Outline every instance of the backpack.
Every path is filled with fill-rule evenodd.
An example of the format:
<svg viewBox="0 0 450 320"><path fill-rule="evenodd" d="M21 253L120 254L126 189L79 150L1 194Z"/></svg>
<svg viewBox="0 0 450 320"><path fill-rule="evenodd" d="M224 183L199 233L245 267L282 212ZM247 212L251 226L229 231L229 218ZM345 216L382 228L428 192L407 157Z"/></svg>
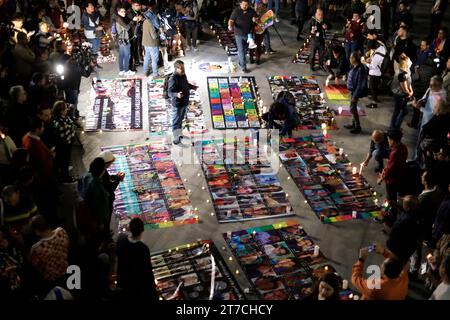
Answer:
<svg viewBox="0 0 450 320"><path fill-rule="evenodd" d="M388 75L389 76L393 75L392 74L391 61L390 57L388 53L384 54L377 52L376 51L375 55L379 55L383 57L383 59L380 69L382 76Z"/></svg>
<svg viewBox="0 0 450 320"><path fill-rule="evenodd" d="M174 74L172 73L165 75L164 86L163 85L164 98L166 99L170 99L168 87L170 85L168 85L170 77Z"/></svg>

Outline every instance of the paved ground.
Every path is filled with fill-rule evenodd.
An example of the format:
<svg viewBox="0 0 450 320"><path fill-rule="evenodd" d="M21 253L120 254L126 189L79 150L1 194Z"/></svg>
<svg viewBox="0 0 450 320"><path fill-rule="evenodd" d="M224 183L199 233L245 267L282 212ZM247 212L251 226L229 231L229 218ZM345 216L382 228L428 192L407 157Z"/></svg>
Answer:
<svg viewBox="0 0 450 320"><path fill-rule="evenodd" d="M381 232L381 226L371 220L359 221L351 221L327 225L322 224L307 204L304 203L304 197L292 181L287 179L288 175L285 169L281 167L279 176L284 189L289 195L295 214L291 219L299 221L320 246L322 251L345 278L351 278L351 266L358 257L358 249L375 241L385 242L385 237ZM285 219L273 219L240 223L218 224L216 218L209 214L214 211L211 203L205 202L210 196L200 188L206 184L202 176L196 177L202 171L198 165L184 165L179 168L182 178L187 178L186 187L192 190L191 198L193 205L200 210L200 224L145 232L144 241L154 251L165 249L200 239L213 239L219 248L225 245L221 234L232 230L236 230L278 222ZM272 47L279 52L270 56L264 56L260 66L250 65L251 75L255 77L266 106L272 100L266 77L273 75L309 75L309 67L305 65L293 65L291 60L301 44L295 40L296 27L290 25L290 14L285 10L285 19L276 25L287 46L282 45L274 30L271 31ZM393 107L392 98L383 95L381 105L375 110L367 109L367 116L362 118L363 133L356 136L349 134L346 129L330 132L332 138L348 155L353 164L362 162L367 152L372 129L387 129ZM140 132L117 133L96 133L83 135L81 139L84 145L84 150L76 149L73 160L76 174L84 173L90 161L99 153L102 146L138 143L145 142L148 137L147 98L144 93L144 130ZM189 53L183 60L189 65L192 59L199 61L222 61L227 59L224 51L215 40L202 39L199 53ZM414 31L428 32L428 14L431 1L420 1L414 10L416 24ZM193 74L196 72L188 69L187 74L195 77L200 87L207 127L211 128L209 109L207 99L206 74ZM82 92L80 96L80 110L83 115L89 103L90 79L83 79ZM385 192L384 187L376 185L376 177L373 171L374 163L364 170L364 174L382 199ZM404 124L405 139L411 153L415 138L415 132L405 125L409 120L409 115ZM99 77L116 77L119 68L115 65L105 65ZM370 256L368 263L377 264L381 262L380 257ZM245 289L249 284L241 273L238 280ZM350 118L338 117L337 122L341 128ZM234 259L232 262L227 261L232 270L239 268ZM419 291L415 289L411 291L410 297L418 297ZM222 252L225 258L232 253L228 250ZM323 86L324 77L320 77L320 82ZM299 131L300 136L308 133ZM138 75L142 76L142 69L140 69ZM146 93L146 83L143 92ZM68 200L71 195L67 192Z"/></svg>

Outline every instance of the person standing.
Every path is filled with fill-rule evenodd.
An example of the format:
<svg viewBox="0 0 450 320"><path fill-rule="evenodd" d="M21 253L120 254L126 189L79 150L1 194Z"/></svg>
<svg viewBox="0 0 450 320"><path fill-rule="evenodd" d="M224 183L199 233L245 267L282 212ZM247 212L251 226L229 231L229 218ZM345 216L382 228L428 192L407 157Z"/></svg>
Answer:
<svg viewBox="0 0 450 320"><path fill-rule="evenodd" d="M404 118L408 112L408 107L407 103L410 101L414 94L411 83L410 68L411 62L406 54L402 54L399 58L399 72L397 76L398 83L398 87L393 90L394 97L395 103L394 107L394 111L392 115L390 125L390 129L400 129L402 123Z"/></svg>
<svg viewBox="0 0 450 320"><path fill-rule="evenodd" d="M442 21L444 17L448 4L448 0L435 0L433 6L431 10L431 15L430 19L431 23L429 37L431 39L435 37L438 30L441 26Z"/></svg>
<svg viewBox="0 0 450 320"><path fill-rule="evenodd" d="M387 200L397 202L397 195L401 192L402 186L402 181L405 177L407 169L406 163L408 154L407 147L401 141L403 135L401 131L397 129L389 130L387 134L390 150L389 157L387 165L381 173L377 182L380 184L383 180L386 184L386 188Z"/></svg>
<svg viewBox="0 0 450 320"><path fill-rule="evenodd" d="M378 98L378 91L382 76L382 65L387 53L385 46L381 45L377 40L370 40L368 44L368 49L374 51L373 55L365 60L363 56L362 62L369 70L369 87L371 91L372 97L372 101L366 107L373 108L377 108Z"/></svg>
<svg viewBox="0 0 450 320"><path fill-rule="evenodd" d="M187 0L185 6L185 16L186 18L184 22L184 27L186 34L186 38L187 46L186 51L194 50L196 52L198 51L197 44L198 30L199 26L198 23L199 13L199 9L198 4L196 0Z"/></svg>
<svg viewBox="0 0 450 320"><path fill-rule="evenodd" d="M130 52L129 69L132 71L136 71L137 67L141 65L143 48L142 45L143 22L145 18L144 17L141 11L142 8L139 0L132 0L131 3L131 8L127 12L127 18L131 21L135 22L130 29Z"/></svg>
<svg viewBox="0 0 450 320"><path fill-rule="evenodd" d="M100 39L98 33L103 31L103 27L100 24L100 16L96 10L95 5L93 1L88 1L85 5L85 11L82 16L81 21L84 31L85 36L87 40L92 46L92 50L93 54L97 54L100 47Z"/></svg>
<svg viewBox="0 0 450 320"><path fill-rule="evenodd" d="M140 218L135 218L130 221L129 230L130 228L130 235L121 237L117 242L117 283L120 288L124 290L124 297L127 299L146 299L146 301L156 301L158 297L155 285L154 275L152 269L150 250L142 241L142 237L144 230L144 224Z"/></svg>
<svg viewBox="0 0 450 320"><path fill-rule="evenodd" d="M319 62L320 68L324 69L323 64L323 58L325 46L325 36L326 32L330 26L324 21L324 14L322 9L317 9L314 16L312 17L307 26L307 30L309 30L311 41L310 66L310 70L314 72L315 70L314 66L315 62L315 56L318 51L319 57Z"/></svg>
<svg viewBox="0 0 450 320"><path fill-rule="evenodd" d="M307 18L309 9L308 6L308 0L296 0L295 5L295 12L297 27L298 28L297 32L297 36L296 38L298 42L302 39L301 35L303 30L304 24Z"/></svg>
<svg viewBox="0 0 450 320"><path fill-rule="evenodd" d="M159 49L159 42L160 40L157 26L154 25L151 20L147 18L144 22L143 26L142 45L145 49L144 64L143 69L145 75L149 76L150 73L149 68L150 59L152 64L152 76L147 79L151 81L154 78L158 77L158 71ZM148 9L145 15L154 15L155 1L151 0L148 6Z"/></svg>
<svg viewBox="0 0 450 320"><path fill-rule="evenodd" d="M55 166L60 177L63 182L72 182L72 179L69 174L69 168L71 157L71 153L72 145L76 132L75 130L76 126L72 120L68 115L68 107L65 101L56 101L53 107L53 120L52 122L56 139L55 138L56 146Z"/></svg>
<svg viewBox="0 0 450 320"><path fill-rule="evenodd" d="M353 117L352 124L346 125L344 127L350 130L350 133L357 134L361 132L361 128L358 111L358 102L360 98L364 97L367 87L367 72L364 66L361 62L361 55L357 52L353 52L350 57L350 62L352 66L349 72L347 82L347 86L351 94L350 111Z"/></svg>
<svg viewBox="0 0 450 320"><path fill-rule="evenodd" d="M347 58L348 56L349 58L351 53L356 51L361 50L362 46L363 34L363 28L364 24L361 20L360 15L356 12L354 12L351 20L347 21L346 28L344 45Z"/></svg>
<svg viewBox="0 0 450 320"><path fill-rule="evenodd" d="M234 9L229 20L228 24L228 28L230 31L234 31L238 52L239 64L242 72L247 73L248 71L246 64L246 55L248 48L248 34L253 33L253 23L256 22L257 16L256 12L250 7L249 0L240 0L240 6Z"/></svg>
<svg viewBox="0 0 450 320"><path fill-rule="evenodd" d="M170 76L168 84L168 94L171 100L172 106L172 120L173 142L176 145L180 143L182 138L182 123L186 115L190 92L191 89L196 90L197 86L190 84L187 79L185 72L184 62L178 59L174 64L174 73Z"/></svg>
<svg viewBox="0 0 450 320"><path fill-rule="evenodd" d="M130 60L130 52L131 48L130 39L130 34L131 30L134 26L138 19L138 17L133 17L133 20L129 20L126 15L126 11L124 6L120 6L117 8L116 27L117 35L119 47L119 76L130 76L136 73L133 71L129 70Z"/></svg>

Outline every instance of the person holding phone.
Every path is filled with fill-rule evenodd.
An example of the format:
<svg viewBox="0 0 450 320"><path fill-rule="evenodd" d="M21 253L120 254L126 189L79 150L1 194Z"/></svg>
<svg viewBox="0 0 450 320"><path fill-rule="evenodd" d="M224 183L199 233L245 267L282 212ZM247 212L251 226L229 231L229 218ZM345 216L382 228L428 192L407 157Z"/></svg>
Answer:
<svg viewBox="0 0 450 320"><path fill-rule="evenodd" d="M170 76L168 84L168 94L171 100L172 106L172 120L173 142L176 145L180 143L182 138L182 123L186 115L189 102L190 89L196 90L198 87L189 83L186 76L185 71L184 62L180 60L176 60L174 64L174 73Z"/></svg>
<svg viewBox="0 0 450 320"><path fill-rule="evenodd" d="M315 66L315 57L317 51L319 55L319 62L320 68L324 69L323 62L323 58L325 47L325 37L326 31L331 27L328 23L324 21L324 13L322 9L317 9L314 16L311 19L307 25L307 30L309 30L309 35L311 39L310 71L315 71L314 64Z"/></svg>
<svg viewBox="0 0 450 320"><path fill-rule="evenodd" d="M365 261L367 260L369 252L369 248L364 248L360 249L358 261L353 265L352 272L352 283L362 295L362 300L403 300L406 298L408 290L408 274L407 265L402 263L393 253L387 250L381 245L381 244L377 243L372 247L375 253L382 255L385 259L380 267L381 271L381 277L378 279L364 279L363 275L365 271Z"/></svg>

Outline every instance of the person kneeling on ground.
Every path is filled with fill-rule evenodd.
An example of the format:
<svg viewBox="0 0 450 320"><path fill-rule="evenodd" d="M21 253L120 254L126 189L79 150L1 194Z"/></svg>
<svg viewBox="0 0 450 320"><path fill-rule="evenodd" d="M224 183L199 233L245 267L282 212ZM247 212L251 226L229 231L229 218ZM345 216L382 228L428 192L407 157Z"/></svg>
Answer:
<svg viewBox="0 0 450 320"><path fill-rule="evenodd" d="M295 99L291 93L286 91L282 91L278 96L277 99L270 107L267 113L263 114L262 119L267 122L269 129L276 129L281 130L280 136L287 136L292 137L292 131L298 126L300 122L299 117L295 109ZM284 121L283 126L275 122L276 121Z"/></svg>
<svg viewBox="0 0 450 320"><path fill-rule="evenodd" d="M339 78L345 79L350 67L348 59L342 46L336 45L331 49L331 54L325 64L325 70L329 73L324 86L328 86L330 81L334 80L335 84L339 86Z"/></svg>
<svg viewBox="0 0 450 320"><path fill-rule="evenodd" d="M386 133L379 130L374 130L371 137L370 149L364 162L362 163L364 167L367 167L371 159L373 158L377 161L378 165L375 169L376 174L380 172L384 169L384 159L387 159L389 156L389 145Z"/></svg>

